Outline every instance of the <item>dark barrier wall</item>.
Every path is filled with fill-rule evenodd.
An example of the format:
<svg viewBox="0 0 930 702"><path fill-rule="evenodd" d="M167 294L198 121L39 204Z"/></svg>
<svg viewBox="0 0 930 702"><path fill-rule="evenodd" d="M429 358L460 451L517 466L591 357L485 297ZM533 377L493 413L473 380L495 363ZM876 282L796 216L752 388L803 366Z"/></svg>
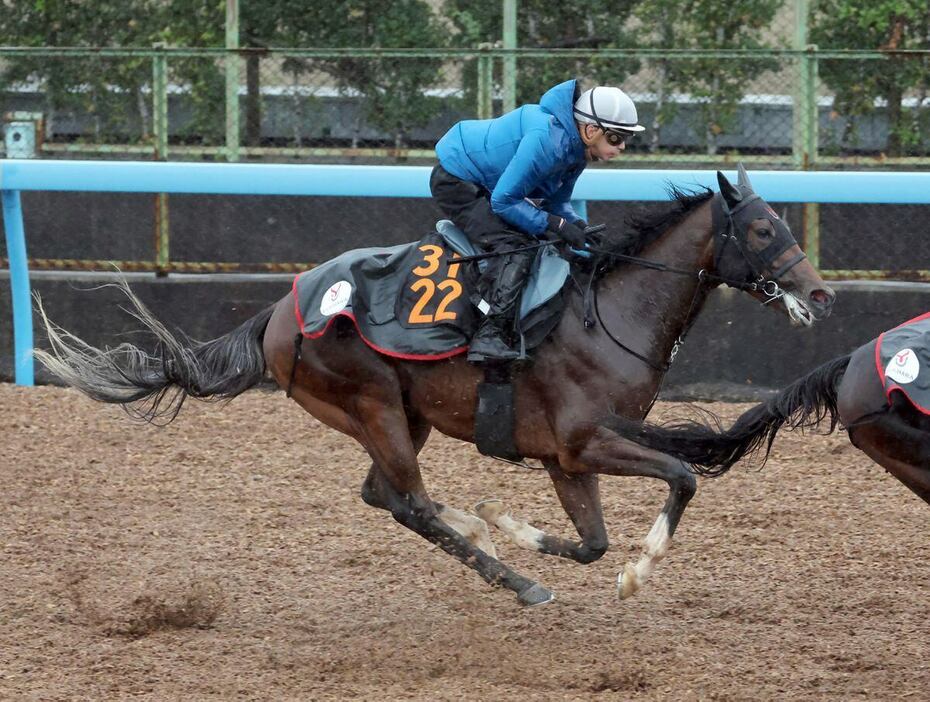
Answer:
<svg viewBox="0 0 930 702"><path fill-rule="evenodd" d="M170 200L170 259L185 262L217 261L249 263L270 262L319 262L354 247L395 244L413 240L431 229L440 212L430 199L171 195ZM58 193L26 192L22 196L29 257L42 258L154 260L155 196L146 194ZM862 269L930 269L930 246L926 245L930 206L910 205L821 205L821 264L823 268ZM592 202L589 208L589 221L616 225L641 204L617 202ZM801 206L772 204L780 214L787 209L789 224L801 239ZM0 242L0 255L5 256L5 242ZM648 207L665 206L655 202Z"/></svg>
<svg viewBox="0 0 930 702"><path fill-rule="evenodd" d="M810 329L793 328L784 316L760 305L740 292L725 289L714 292L667 378L662 396L667 399L754 399L784 385L819 364L855 348L890 327L930 309L930 286L858 285L839 285L835 312L828 320ZM291 284L285 276L211 276L212 282L201 276L172 276L166 279L142 274L130 276L131 285L142 300L171 328L179 328L195 339L207 339L223 334L288 293ZM41 294L50 318L92 344L114 346L124 341L145 345L145 337L135 333L140 324L118 308L126 302L120 293L110 288L88 290L103 281L85 277L51 277L46 274L37 276L32 287ZM0 376L8 381L12 376L12 347L9 281L5 274L0 277ZM37 343L44 346L39 320L35 319ZM612 331L636 348L636 339L625 338L620 328ZM38 382L48 381L48 377L37 367Z"/></svg>

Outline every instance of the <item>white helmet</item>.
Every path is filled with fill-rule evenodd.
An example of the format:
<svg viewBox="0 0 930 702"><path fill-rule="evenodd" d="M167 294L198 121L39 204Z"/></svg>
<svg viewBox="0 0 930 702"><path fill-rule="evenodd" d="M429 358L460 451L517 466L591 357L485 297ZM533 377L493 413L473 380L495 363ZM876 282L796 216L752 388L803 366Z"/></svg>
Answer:
<svg viewBox="0 0 930 702"><path fill-rule="evenodd" d="M644 127L638 124L638 118L636 108L630 97L620 89L615 87L599 86L583 92L574 104L574 114L577 121L596 125L607 131L617 131L629 133L636 133L644 131Z"/></svg>

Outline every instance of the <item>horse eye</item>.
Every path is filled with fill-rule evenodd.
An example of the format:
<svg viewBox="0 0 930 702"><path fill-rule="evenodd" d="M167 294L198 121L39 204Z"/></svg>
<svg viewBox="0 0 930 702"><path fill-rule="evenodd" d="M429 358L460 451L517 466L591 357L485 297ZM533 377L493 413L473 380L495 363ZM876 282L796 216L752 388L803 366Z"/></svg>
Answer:
<svg viewBox="0 0 930 702"><path fill-rule="evenodd" d="M775 233L771 230L766 228L761 228L756 230L756 235L764 239L769 239L773 237Z"/></svg>

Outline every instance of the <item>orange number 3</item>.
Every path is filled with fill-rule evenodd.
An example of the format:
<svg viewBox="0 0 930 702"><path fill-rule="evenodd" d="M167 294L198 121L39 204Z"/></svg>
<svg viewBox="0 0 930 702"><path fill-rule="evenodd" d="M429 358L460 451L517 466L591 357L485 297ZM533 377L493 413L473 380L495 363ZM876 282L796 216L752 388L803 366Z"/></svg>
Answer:
<svg viewBox="0 0 930 702"><path fill-rule="evenodd" d="M419 266L412 271L415 275L424 277L429 276L436 272L439 268L440 262L440 258L445 251L439 246L431 244L419 246L419 250L427 252L424 258L424 266Z"/></svg>

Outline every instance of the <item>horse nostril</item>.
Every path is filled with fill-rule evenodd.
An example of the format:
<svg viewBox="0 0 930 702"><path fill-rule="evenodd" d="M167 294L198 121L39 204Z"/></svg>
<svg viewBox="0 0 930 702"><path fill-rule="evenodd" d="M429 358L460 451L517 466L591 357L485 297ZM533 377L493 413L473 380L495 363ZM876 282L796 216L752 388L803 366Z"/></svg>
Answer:
<svg viewBox="0 0 930 702"><path fill-rule="evenodd" d="M835 299L835 295L832 291L821 289L816 289L810 295L810 299L812 303L821 308L825 309L831 307Z"/></svg>

